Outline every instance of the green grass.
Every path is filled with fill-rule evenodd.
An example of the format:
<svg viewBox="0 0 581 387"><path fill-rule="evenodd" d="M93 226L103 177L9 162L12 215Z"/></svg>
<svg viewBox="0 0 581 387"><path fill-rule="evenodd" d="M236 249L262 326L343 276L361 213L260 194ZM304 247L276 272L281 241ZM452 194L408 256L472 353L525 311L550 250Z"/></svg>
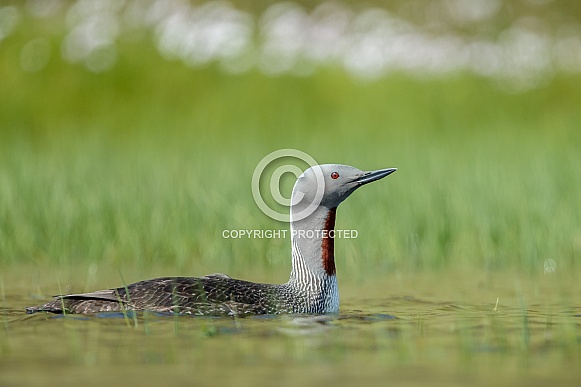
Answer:
<svg viewBox="0 0 581 387"><path fill-rule="evenodd" d="M255 72L237 76L224 75L216 66L195 70L161 59L148 43L123 43L118 65L105 74L93 74L80 67L66 64L59 58L57 41L49 67L36 74L23 73L19 68L18 51L27 37L23 31L0 45L0 186L0 261L3 266L24 265L67 267L71 265L111 267L168 267L175 273L203 274L201 268L238 275L258 272L256 280L277 278L289 268L289 240L223 240L223 229L287 228L262 214L253 201L249 183L256 164L265 155L279 148L303 149L321 163L336 162L367 169L398 167L398 173L355 194L339 209L338 228L359 230L359 238L336 243L339 271L348 270L355 279L389 270L416 270L457 267L491 270L508 266L532 273L542 271L545 259L555 259L559 270L575 269L581 253L581 156L581 109L581 77L559 77L546 87L518 95L505 94L488 81L465 75L419 81L397 74L373 83L356 83L339 69L319 69L311 78L268 77Z"/></svg>

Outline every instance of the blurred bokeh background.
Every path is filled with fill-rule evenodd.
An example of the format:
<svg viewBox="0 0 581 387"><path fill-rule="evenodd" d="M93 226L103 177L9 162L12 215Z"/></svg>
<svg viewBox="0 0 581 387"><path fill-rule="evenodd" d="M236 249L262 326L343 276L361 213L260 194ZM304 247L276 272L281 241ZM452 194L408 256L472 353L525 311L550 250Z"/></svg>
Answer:
<svg viewBox="0 0 581 387"><path fill-rule="evenodd" d="M356 195L340 209L338 228L359 230L357 241L337 241L338 271L353 280L400 270L417 270L459 267L490 270L512 267L533 273L575 268L581 254L581 108L581 3L573 1L529 0L341 1L312 2L145 0L36 0L18 1L0 0L0 262L6 267L32 267L39 277L45 267L57 268L68 282L89 288L103 281L102 268L124 268L127 281L138 280L144 273L197 275L219 271L256 280L283 281L289 271L289 240L223 240L222 229L286 229L260 212L252 199L250 183L253 170L262 157L278 148L294 148L307 152L319 162L345 163L364 169L399 167L398 173ZM44 284L54 284L54 277L47 277ZM284 187L290 193L291 177Z"/></svg>

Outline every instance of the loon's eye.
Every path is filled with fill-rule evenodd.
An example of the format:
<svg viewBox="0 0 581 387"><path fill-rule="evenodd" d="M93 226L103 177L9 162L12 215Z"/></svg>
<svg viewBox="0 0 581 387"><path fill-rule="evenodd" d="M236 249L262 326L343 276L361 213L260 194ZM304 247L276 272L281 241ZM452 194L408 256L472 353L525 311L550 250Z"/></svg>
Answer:
<svg viewBox="0 0 581 387"><path fill-rule="evenodd" d="M332 179L337 179L339 177L339 173L335 172L332 172L330 176L331 176Z"/></svg>

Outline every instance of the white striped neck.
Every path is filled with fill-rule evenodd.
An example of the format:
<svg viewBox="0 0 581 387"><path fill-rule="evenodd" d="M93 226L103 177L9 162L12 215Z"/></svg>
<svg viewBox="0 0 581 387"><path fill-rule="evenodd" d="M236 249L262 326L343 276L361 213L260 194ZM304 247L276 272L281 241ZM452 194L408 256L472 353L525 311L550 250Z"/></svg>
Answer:
<svg viewBox="0 0 581 387"><path fill-rule="evenodd" d="M329 208L320 205L312 214L305 218L294 222L291 214L292 271L288 284L295 289L303 293L314 302L323 306L325 312L337 312L339 305L338 290L334 257L334 239L330 237L334 232L336 208Z"/></svg>

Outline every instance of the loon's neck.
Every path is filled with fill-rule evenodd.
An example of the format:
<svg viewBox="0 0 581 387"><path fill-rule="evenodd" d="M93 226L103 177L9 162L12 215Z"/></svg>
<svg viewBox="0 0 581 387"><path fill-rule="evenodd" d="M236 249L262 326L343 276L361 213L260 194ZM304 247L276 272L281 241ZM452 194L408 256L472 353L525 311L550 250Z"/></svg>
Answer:
<svg viewBox="0 0 581 387"><path fill-rule="evenodd" d="M293 212L291 207L291 233L292 255L292 269L289 284L295 288L306 293L324 303L325 307L324 312L337 312L339 303L334 256L334 233L336 209L318 206L313 213L303 219L294 221L292 216Z"/></svg>
<svg viewBox="0 0 581 387"><path fill-rule="evenodd" d="M336 208L328 208L321 206L316 209L312 214L305 218L298 221L293 221L291 216L291 238L293 258L292 272L295 277L301 277L307 272L311 275L319 278L323 278L327 276L334 276L336 273L334 257L334 239L329 236L333 236L335 224Z"/></svg>

